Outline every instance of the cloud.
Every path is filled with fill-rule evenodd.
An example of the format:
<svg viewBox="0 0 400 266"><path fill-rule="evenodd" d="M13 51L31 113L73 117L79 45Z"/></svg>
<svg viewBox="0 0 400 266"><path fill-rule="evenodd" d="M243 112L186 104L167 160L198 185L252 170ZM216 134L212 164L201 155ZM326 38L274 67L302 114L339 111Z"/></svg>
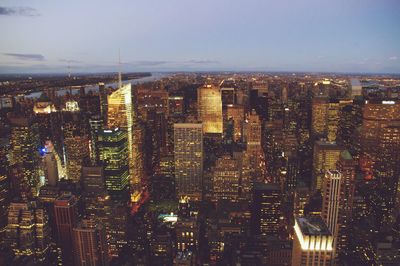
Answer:
<svg viewBox="0 0 400 266"><path fill-rule="evenodd" d="M212 60L197 60L191 59L193 60L190 60L183 63L199 64L218 64L219 62L220 61Z"/></svg>
<svg viewBox="0 0 400 266"><path fill-rule="evenodd" d="M78 64L83 62L78 60L63 59L59 59L59 62L67 63Z"/></svg>
<svg viewBox="0 0 400 266"><path fill-rule="evenodd" d="M38 61L45 61L45 57L43 55L39 54L29 54L11 53L3 53L4 55L12 57L15 59L21 60Z"/></svg>
<svg viewBox="0 0 400 266"><path fill-rule="evenodd" d="M36 9L29 7L1 7L0 5L0 16L27 16L31 17L38 16L40 15Z"/></svg>
<svg viewBox="0 0 400 266"><path fill-rule="evenodd" d="M393 61L398 60L398 57L396 56L392 56L388 58L390 59L388 60Z"/></svg>

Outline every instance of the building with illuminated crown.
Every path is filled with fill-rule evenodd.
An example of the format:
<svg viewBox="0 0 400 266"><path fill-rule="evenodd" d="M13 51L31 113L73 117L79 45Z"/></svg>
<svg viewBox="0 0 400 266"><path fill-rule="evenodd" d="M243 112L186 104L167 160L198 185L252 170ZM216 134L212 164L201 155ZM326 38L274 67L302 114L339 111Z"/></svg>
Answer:
<svg viewBox="0 0 400 266"><path fill-rule="evenodd" d="M332 245L333 238L331 233L322 218L317 216L311 217L296 217L294 229L295 231L293 243L292 258L292 266L310 266L314 265L325 266L331 265L333 248Z"/></svg>

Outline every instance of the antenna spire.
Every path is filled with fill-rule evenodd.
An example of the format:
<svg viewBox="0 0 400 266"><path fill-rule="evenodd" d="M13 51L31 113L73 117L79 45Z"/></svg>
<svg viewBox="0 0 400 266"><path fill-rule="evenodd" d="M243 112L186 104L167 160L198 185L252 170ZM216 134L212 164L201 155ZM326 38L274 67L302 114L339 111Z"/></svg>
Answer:
<svg viewBox="0 0 400 266"><path fill-rule="evenodd" d="M120 52L120 48L119 51L119 66L118 81L118 85L120 89L122 86L122 81L121 66L121 61Z"/></svg>

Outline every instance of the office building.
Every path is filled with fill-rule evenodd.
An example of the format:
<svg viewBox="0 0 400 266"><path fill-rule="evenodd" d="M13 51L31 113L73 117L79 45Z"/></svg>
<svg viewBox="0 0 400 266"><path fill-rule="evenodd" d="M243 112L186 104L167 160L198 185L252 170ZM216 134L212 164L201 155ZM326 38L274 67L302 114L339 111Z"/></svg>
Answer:
<svg viewBox="0 0 400 266"><path fill-rule="evenodd" d="M313 172L312 187L313 191L322 189L322 180L325 175L325 171L336 168L336 164L339 159L339 155L343 149L334 142L320 141L316 141L314 145L313 164Z"/></svg>
<svg viewBox="0 0 400 266"><path fill-rule="evenodd" d="M11 149L10 154L10 164L16 172L13 172L19 177L19 182L23 187L27 188L26 192L29 193L28 197L35 196L37 195L39 187L39 169L40 163L39 148L40 142L39 138L38 125L33 118L27 117L20 114L10 114L8 118L11 124L11 130L10 145Z"/></svg>
<svg viewBox="0 0 400 266"><path fill-rule="evenodd" d="M282 207L282 195L280 187L278 184L260 184L255 184L253 195L253 204L251 217L252 223L252 228L256 234L267 235L278 235L283 222Z"/></svg>
<svg viewBox="0 0 400 266"><path fill-rule="evenodd" d="M63 124L62 129L63 135L63 139L65 151L67 176L71 181L77 182L80 180L81 170L82 165L85 159L90 157L89 150L89 136L87 130L85 118L82 112L80 111L78 103L75 101L68 101L65 108L62 113L62 118Z"/></svg>
<svg viewBox="0 0 400 266"><path fill-rule="evenodd" d="M84 266L88 265L105 266L109 265L108 250L106 239L106 235L104 226L92 220L81 220L73 230L74 256L75 265Z"/></svg>
<svg viewBox="0 0 400 266"><path fill-rule="evenodd" d="M226 155L217 159L216 164L213 170L213 193L215 201L224 200L228 200L232 202L238 201L239 197L239 191L240 173L239 162L235 159L228 155Z"/></svg>
<svg viewBox="0 0 400 266"><path fill-rule="evenodd" d="M222 104L221 93L220 88L212 85L206 85L201 87L197 89L198 112L198 118L202 121L205 135L209 133L215 134L223 134L223 127Z"/></svg>
<svg viewBox="0 0 400 266"><path fill-rule="evenodd" d="M100 132L98 136L98 142L100 158L100 163L104 166L104 171L106 187L108 192L113 198L123 200L127 198L129 190L129 167L128 152L129 154L127 132L119 128L113 128L111 129L105 129Z"/></svg>
<svg viewBox="0 0 400 266"><path fill-rule="evenodd" d="M44 209L36 207L34 203L11 202L8 213L8 221L4 243L13 250L16 256L20 256L33 257L36 263L48 263L47 259L50 251L50 231L48 217L47 213Z"/></svg>
<svg viewBox="0 0 400 266"><path fill-rule="evenodd" d="M74 196L70 194L64 194L56 199L54 203L54 210L56 229L56 237L58 245L61 247L62 253L62 260L64 265L73 265L74 252L73 251L73 229L77 224L79 220L78 205L78 199Z"/></svg>
<svg viewBox="0 0 400 266"><path fill-rule="evenodd" d="M187 196L193 199L201 199L203 180L202 181L203 171L203 125L200 123L181 123L179 124L174 124L174 150L175 172L175 178L176 190L178 198Z"/></svg>
<svg viewBox="0 0 400 266"><path fill-rule="evenodd" d="M293 242L292 261L292 266L310 266L314 265L327 266L331 265L333 248L332 244L333 238L331 233L322 218L315 216L310 217L296 217L294 229L295 233Z"/></svg>

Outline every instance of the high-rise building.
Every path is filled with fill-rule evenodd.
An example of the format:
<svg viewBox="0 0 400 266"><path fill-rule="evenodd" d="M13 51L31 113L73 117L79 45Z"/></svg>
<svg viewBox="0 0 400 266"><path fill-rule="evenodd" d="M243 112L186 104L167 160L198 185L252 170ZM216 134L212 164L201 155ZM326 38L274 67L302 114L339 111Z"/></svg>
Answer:
<svg viewBox="0 0 400 266"><path fill-rule="evenodd" d="M127 198L129 190L129 163L128 156L129 148L128 150L127 132L122 129L116 128L105 129L100 132L98 136L98 141L100 160L104 168L105 181L107 190L113 198L122 200Z"/></svg>
<svg viewBox="0 0 400 266"><path fill-rule="evenodd" d="M105 124L107 124L106 121L107 121L108 105L107 96L108 96L105 88L105 84L103 82L99 82L101 83L98 83L99 90L100 104L100 115L103 120L104 120Z"/></svg>
<svg viewBox="0 0 400 266"><path fill-rule="evenodd" d="M109 265L108 256L108 249L106 239L106 235L104 226L92 220L81 220L73 230L74 256L75 265L84 266L88 265L105 266Z"/></svg>
<svg viewBox="0 0 400 266"><path fill-rule="evenodd" d="M68 101L65 108L62 113L63 126L62 127L63 137L66 159L66 165L67 175L68 179L78 182L80 180L81 170L82 165L85 159L89 157L89 138L85 121L84 115L82 114L76 101Z"/></svg>
<svg viewBox="0 0 400 266"><path fill-rule="evenodd" d="M10 144L11 148L10 157L10 164L18 173L20 183L27 187L31 195L37 195L39 187L39 168L40 164L39 147L40 143L39 139L38 126L34 119L17 114L10 114L9 119L11 126L11 131Z"/></svg>
<svg viewBox="0 0 400 266"><path fill-rule="evenodd" d="M78 201L76 197L70 194L64 194L58 198L54 203L54 210L56 227L57 243L61 248L63 265L73 265L73 229L77 224L79 219L78 212Z"/></svg>
<svg viewBox="0 0 400 266"><path fill-rule="evenodd" d="M338 228L337 237L336 254L340 255L342 253L346 254L348 251L348 237L350 234L351 226L353 215L353 203L355 191L355 176L357 161L353 159L349 151L345 150L340 153L339 161L337 163L337 169L341 174L341 184L340 203L338 223L339 227Z"/></svg>
<svg viewBox="0 0 400 266"><path fill-rule="evenodd" d="M202 121L204 129L204 134L210 133L223 134L223 127L222 104L221 93L220 88L212 85L206 85L201 87L197 89L198 112L198 118Z"/></svg>
<svg viewBox="0 0 400 266"><path fill-rule="evenodd" d="M128 147L129 169L129 181L131 188L131 195L137 194L140 188L141 178L141 174L139 170L141 169L141 154L137 154L139 153L138 141L136 137L138 135L134 132L136 129L136 113L133 104L132 88L130 83L122 86L108 96L108 113L107 124L109 128L119 128L126 131Z"/></svg>
<svg viewBox="0 0 400 266"><path fill-rule="evenodd" d="M28 203L20 203L14 202L10 204L8 215L8 223L6 231L5 244L12 248L16 256L33 256L35 261L39 264L40 262L44 263L45 262L50 263L45 259L48 259L48 255L50 251L50 231L47 213L44 209L36 207L34 204Z"/></svg>
<svg viewBox="0 0 400 266"><path fill-rule="evenodd" d="M360 135L361 135L361 154L360 158L362 169L366 174L364 178L368 180L372 179L379 184L371 194L374 200L370 201L369 207L372 213L378 227L392 223L395 217L396 203L398 195L398 187L400 171L400 156L399 152L400 144L400 102L392 100L382 100L384 101L371 100L363 106L363 118Z"/></svg>
<svg viewBox="0 0 400 266"><path fill-rule="evenodd" d="M95 164L99 162L98 138L98 135L104 127L104 119L99 115L94 115L89 118L90 132L90 157L92 164Z"/></svg>
<svg viewBox="0 0 400 266"><path fill-rule="evenodd" d="M9 168L9 162L7 156L9 152L9 140L6 138L0 138L0 166L1 164L0 171L0 239L4 239L4 236L7 223L7 213L10 202L11 196L10 183L11 185L10 179L8 174ZM0 244L1 245L2 240Z"/></svg>
<svg viewBox="0 0 400 266"><path fill-rule="evenodd" d="M323 182L323 198L322 211L321 215L333 237L333 259L336 255L336 249L339 226L338 219L339 221L339 211L341 207L340 205L342 176L341 173L336 170L327 170Z"/></svg>
<svg viewBox="0 0 400 266"><path fill-rule="evenodd" d="M231 158L231 156L226 155L216 160L216 164L213 170L213 192L215 201L224 200L228 200L234 202L239 199L239 191L240 173L239 162L235 158Z"/></svg>
<svg viewBox="0 0 400 266"><path fill-rule="evenodd" d="M246 144L246 151L248 154L250 162L250 167L252 170L252 174L253 182L264 182L266 168L265 163L264 153L262 147L261 122L259 117L254 110L246 116L245 122L243 126L243 138Z"/></svg>
<svg viewBox="0 0 400 266"><path fill-rule="evenodd" d="M326 170L332 169L336 169L336 164L339 159L339 155L343 149L334 142L320 141L316 141L314 145L313 164L313 171L312 188L315 192L315 190L321 190L322 186L322 181Z"/></svg>
<svg viewBox="0 0 400 266"><path fill-rule="evenodd" d="M50 185L50 186L54 187L56 186L59 179L59 175L57 162L56 158L54 154L54 148L51 142L52 141L46 141L46 144L44 149L43 147L41 152L42 156L42 161L46 184Z"/></svg>
<svg viewBox="0 0 400 266"><path fill-rule="evenodd" d="M175 180L177 196L182 197L187 196L194 199L201 199L202 192L203 160L203 125L200 123L182 123L178 124L174 124L174 150L175 172Z"/></svg>
<svg viewBox="0 0 400 266"><path fill-rule="evenodd" d="M310 217L296 217L294 229L295 232L293 244L292 259L292 266L313 266L311 265L327 266L331 265L333 248L332 243L333 240L332 235L322 218L315 216Z"/></svg>
<svg viewBox="0 0 400 266"><path fill-rule="evenodd" d="M280 186L277 184L262 184L260 183L255 185L253 195L253 204L251 217L252 221L252 228L256 234L267 235L277 235L279 232L283 218L282 211L282 195Z"/></svg>
<svg viewBox="0 0 400 266"><path fill-rule="evenodd" d="M244 107L241 105L228 105L227 108L227 117L228 119L232 119L234 124L234 132L233 137L234 141L238 141L241 140L242 136L242 128L244 120Z"/></svg>
<svg viewBox="0 0 400 266"><path fill-rule="evenodd" d="M312 133L315 135L324 135L325 133L326 127L326 123L327 109L328 99L324 97L317 97L313 99L312 104Z"/></svg>

